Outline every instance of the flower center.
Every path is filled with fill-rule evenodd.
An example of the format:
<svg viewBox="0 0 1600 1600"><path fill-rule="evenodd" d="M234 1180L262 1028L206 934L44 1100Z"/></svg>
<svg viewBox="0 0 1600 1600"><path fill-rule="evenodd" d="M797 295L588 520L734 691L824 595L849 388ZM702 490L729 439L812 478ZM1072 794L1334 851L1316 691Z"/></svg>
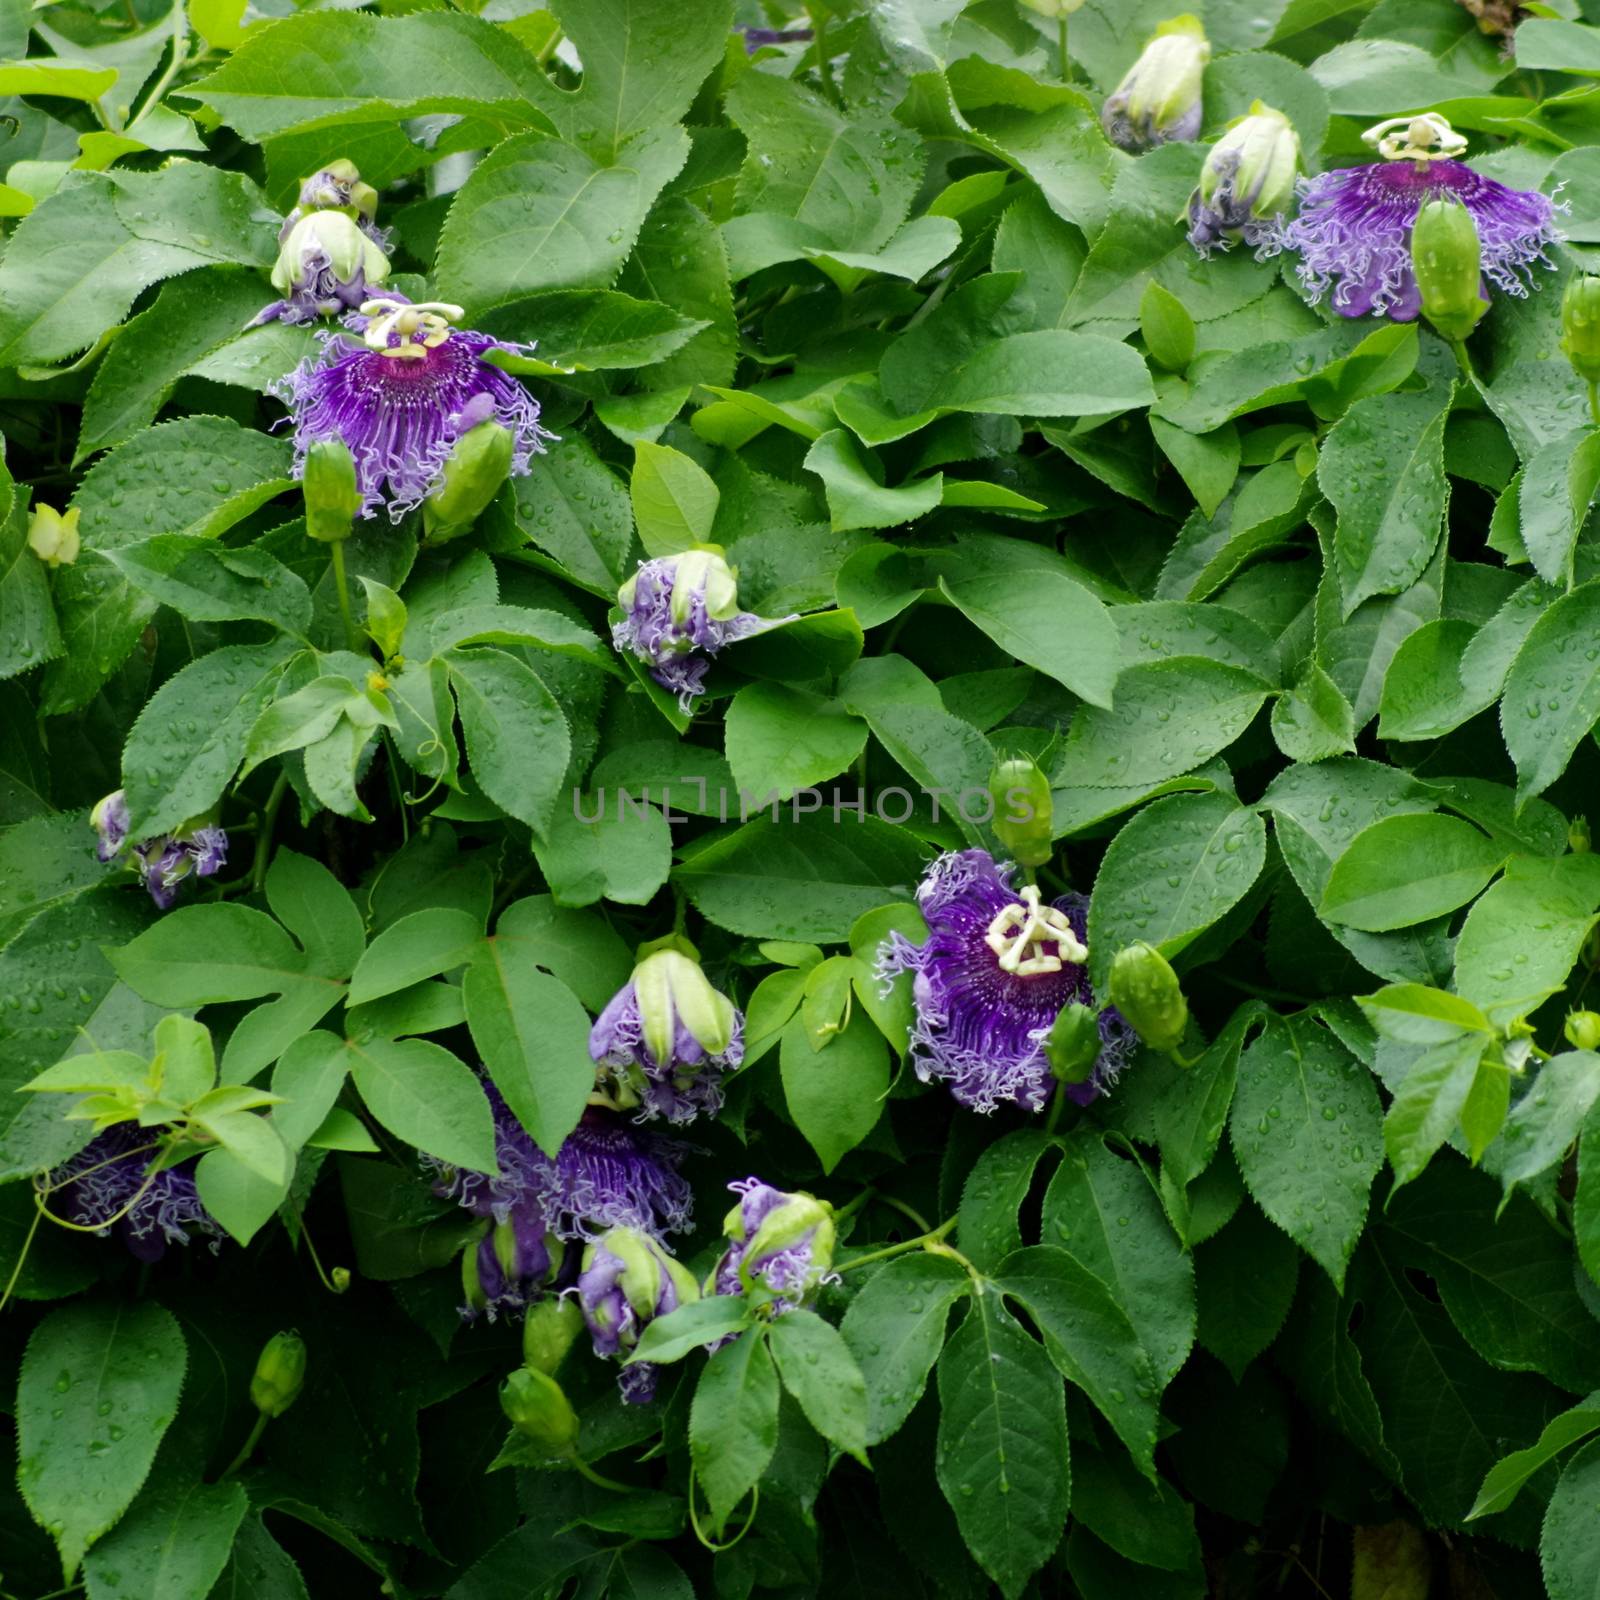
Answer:
<svg viewBox="0 0 1600 1600"><path fill-rule="evenodd" d="M1000 969L1024 977L1059 972L1065 963L1081 964L1088 956L1087 948L1079 941L1064 912L1041 903L1038 887L1028 884L1021 889L1021 902L1007 905L992 919L985 936L986 945L997 955Z"/></svg>
<svg viewBox="0 0 1600 1600"><path fill-rule="evenodd" d="M363 303L360 313L370 319L363 336L366 345L386 357L402 360L424 359L427 350L443 344L449 335L451 321L464 316L463 308L444 302L405 303L388 298L377 298Z"/></svg>
<svg viewBox="0 0 1600 1600"><path fill-rule="evenodd" d="M1363 142L1376 149L1385 160L1409 160L1425 164L1433 159L1458 157L1467 149L1467 139L1453 130L1449 122L1437 113L1430 112L1419 115L1390 118L1366 130L1362 136Z"/></svg>

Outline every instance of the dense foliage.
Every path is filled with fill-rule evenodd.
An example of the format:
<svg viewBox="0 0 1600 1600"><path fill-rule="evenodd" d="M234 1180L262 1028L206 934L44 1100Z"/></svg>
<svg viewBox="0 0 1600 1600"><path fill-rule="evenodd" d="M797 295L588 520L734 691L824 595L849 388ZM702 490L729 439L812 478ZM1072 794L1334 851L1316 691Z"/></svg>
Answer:
<svg viewBox="0 0 1600 1600"><path fill-rule="evenodd" d="M1594 1597L1600 1583L1600 1014L1600 868L1583 815L1600 780L1600 281L1600 8L1588 0L1111 0L825 0L793 13L745 0L381 0L367 9L261 0L0 1L0 1287L1 1418L18 1464L0 1491L0 1595L112 1597L882 1595Z"/></svg>

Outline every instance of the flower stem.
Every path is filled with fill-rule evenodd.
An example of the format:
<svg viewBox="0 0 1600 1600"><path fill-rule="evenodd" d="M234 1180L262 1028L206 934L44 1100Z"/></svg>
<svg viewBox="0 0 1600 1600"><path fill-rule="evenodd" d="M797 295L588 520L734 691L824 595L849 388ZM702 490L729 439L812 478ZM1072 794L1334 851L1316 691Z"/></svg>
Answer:
<svg viewBox="0 0 1600 1600"><path fill-rule="evenodd" d="M956 1227L958 1218L952 1217L925 1234L880 1249L842 1264L838 1269L841 1273L875 1262L941 1243Z"/></svg>
<svg viewBox="0 0 1600 1600"><path fill-rule="evenodd" d="M254 1451L264 1431L269 1418L265 1412L258 1412L250 1431L239 1451L222 1473L218 1481L225 1479L244 1466Z"/></svg>
<svg viewBox="0 0 1600 1600"><path fill-rule="evenodd" d="M1064 83L1071 83L1072 75L1069 48L1069 18L1067 13L1063 11L1058 20L1058 36L1059 58L1061 78Z"/></svg>
<svg viewBox="0 0 1600 1600"><path fill-rule="evenodd" d="M1591 379L1588 383L1588 389L1591 418L1595 427L1600 430L1600 380Z"/></svg>
<svg viewBox="0 0 1600 1600"><path fill-rule="evenodd" d="M288 786L288 772L280 769L262 812L250 877L251 892L261 892L270 860L275 821Z"/></svg>
<svg viewBox="0 0 1600 1600"><path fill-rule="evenodd" d="M570 1458L571 1465L583 1477L598 1486L614 1492L629 1493L638 1492L637 1487L618 1482L599 1473L585 1462L580 1456L573 1454Z"/></svg>
<svg viewBox="0 0 1600 1600"><path fill-rule="evenodd" d="M34 1215L21 1249L18 1253L17 1260L3 1291L0 1295L0 1310L4 1309L20 1277L29 1255L33 1241L44 1213L41 1208L36 1207Z"/></svg>
<svg viewBox="0 0 1600 1600"><path fill-rule="evenodd" d="M350 598L342 540L330 542L331 566L348 649L359 653L361 647L361 640L354 621Z"/></svg>
<svg viewBox="0 0 1600 1600"><path fill-rule="evenodd" d="M1475 375L1465 341L1460 339L1450 340L1451 346L1461 373L1470 382L1476 382Z"/></svg>

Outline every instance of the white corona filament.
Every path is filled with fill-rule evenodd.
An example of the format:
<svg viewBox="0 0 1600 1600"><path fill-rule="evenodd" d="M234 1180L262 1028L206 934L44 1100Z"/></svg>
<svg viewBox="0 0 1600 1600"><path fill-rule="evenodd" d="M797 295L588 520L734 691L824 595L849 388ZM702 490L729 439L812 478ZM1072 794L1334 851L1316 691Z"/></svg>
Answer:
<svg viewBox="0 0 1600 1600"><path fill-rule="evenodd" d="M1087 959L1088 949L1077 937L1063 911L1040 903L1039 889L1028 884L1020 890L1021 902L1005 906L992 920L984 937L988 946L997 956L1000 969L1022 976L1059 972L1065 962L1080 964Z"/></svg>
<svg viewBox="0 0 1600 1600"><path fill-rule="evenodd" d="M428 349L442 344L448 336L450 322L464 316L463 307L443 302L404 303L388 298L377 298L363 303L360 313L371 319L363 334L364 342L371 348L388 357L399 359L422 359ZM426 330L420 343L411 337L419 330ZM389 342L397 334L403 340L397 346Z"/></svg>
<svg viewBox="0 0 1600 1600"><path fill-rule="evenodd" d="M1362 136L1363 142L1376 149L1384 159L1426 161L1459 156L1466 150L1468 142L1465 137L1454 131L1449 122L1437 113L1430 112L1419 115L1390 118L1366 130Z"/></svg>

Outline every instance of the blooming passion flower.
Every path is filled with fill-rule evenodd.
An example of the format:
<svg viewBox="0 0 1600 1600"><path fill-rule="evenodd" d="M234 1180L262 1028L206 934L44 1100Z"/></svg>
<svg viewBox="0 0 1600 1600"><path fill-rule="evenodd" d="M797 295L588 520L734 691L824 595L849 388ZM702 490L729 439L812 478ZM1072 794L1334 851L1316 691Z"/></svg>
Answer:
<svg viewBox="0 0 1600 1600"><path fill-rule="evenodd" d="M1087 900L1071 894L1046 904L1032 885L1014 889L1011 864L1000 865L984 850L947 853L932 864L917 891L930 936L918 947L895 932L879 951L878 974L886 989L901 972L912 972L915 1018L911 1034L911 1056L920 1079L947 1081L958 1102L985 1113L1008 1101L1035 1112L1047 1104L1054 1081L1043 1045L1061 1009L1074 1003L1095 1004L1086 962ZM1137 1045L1131 1030L1113 1008L1098 1013L1103 1048L1088 1079L1062 1085L1064 1094L1085 1105L1113 1083Z"/></svg>
<svg viewBox="0 0 1600 1600"><path fill-rule="evenodd" d="M687 1149L682 1144L633 1126L606 1108L590 1107L554 1157L547 1156L524 1130L493 1086L484 1082L494 1118L498 1175L492 1176L422 1158L437 1174L434 1192L500 1224L520 1218L527 1235L537 1226L560 1240L593 1239L615 1226L631 1226L653 1234L684 1231L692 1224L692 1200L689 1186L678 1171Z"/></svg>
<svg viewBox="0 0 1600 1600"><path fill-rule="evenodd" d="M708 1279L707 1293L728 1295L754 1293L777 1315L802 1305L824 1281L831 1279L835 1232L832 1206L806 1193L780 1191L754 1176L728 1185L741 1198L725 1219L724 1231L729 1243Z"/></svg>
<svg viewBox="0 0 1600 1600"><path fill-rule="evenodd" d="M127 861L157 906L165 911L174 903L180 884L190 876L205 877L215 874L227 861L228 838L224 829L208 823L191 823L174 833L158 835L132 845ZM99 836L97 859L106 864L120 855L128 837L130 818L123 790L115 791L96 804L89 819Z"/></svg>
<svg viewBox="0 0 1600 1600"><path fill-rule="evenodd" d="M1315 300L1331 290L1332 309L1344 317L1385 316L1398 321L1415 320L1422 307L1412 261L1412 229L1423 206L1433 200L1455 200L1465 207L1477 229L1484 280L1509 295L1525 296L1534 266L1555 267L1545 252L1562 237L1555 223L1558 203L1538 192L1515 189L1480 174L1454 158L1465 150L1465 142L1443 118L1430 114L1382 122L1363 136L1385 159L1366 166L1333 170L1298 182L1299 214L1271 230L1260 252L1268 256L1284 249L1299 255L1298 275Z"/></svg>
<svg viewBox="0 0 1600 1600"><path fill-rule="evenodd" d="M613 645L647 664L655 681L677 695L680 709L688 715L704 690L704 678L713 658L728 644L758 634L794 618L767 619L739 610L735 575L719 552L701 548L673 556L646 560L622 587L617 598L624 615L612 628Z"/></svg>
<svg viewBox="0 0 1600 1600"><path fill-rule="evenodd" d="M301 363L277 388L294 415L295 476L303 475L307 451L320 440L340 439L354 459L364 518L383 505L395 523L443 483L446 467L460 439L485 422L494 422L512 434L509 474L524 476L548 436L539 424L539 406L516 378L482 358L495 350L523 353L521 347L449 325L463 314L460 308L440 302L406 303L393 296L362 303L360 342L340 333L322 334L322 352Z"/></svg>
<svg viewBox="0 0 1600 1600"><path fill-rule="evenodd" d="M592 1027L589 1045L601 1083L619 1109L637 1108L640 1121L659 1117L682 1124L702 1114L714 1115L723 1102L722 1072L738 1067L743 1058L743 1015L726 997L712 987L692 954L686 954L674 937L665 947L645 952L627 983L611 999Z"/></svg>
<svg viewBox="0 0 1600 1600"><path fill-rule="evenodd" d="M700 1298L700 1288L689 1271L667 1253L657 1239L634 1228L614 1228L586 1248L575 1292L597 1356L627 1357L651 1321ZM654 1364L640 1361L623 1367L618 1380L623 1399L641 1405L654 1398L657 1376Z"/></svg>
<svg viewBox="0 0 1600 1600"><path fill-rule="evenodd" d="M161 1258L169 1244L188 1244L193 1233L209 1238L216 1250L224 1232L200 1201L190 1161L150 1174L150 1163L158 1152L150 1132L126 1121L116 1124L94 1138L83 1150L48 1174L48 1190L63 1197L58 1209L74 1224L95 1229L103 1236L115 1233L138 1259L151 1263Z"/></svg>

